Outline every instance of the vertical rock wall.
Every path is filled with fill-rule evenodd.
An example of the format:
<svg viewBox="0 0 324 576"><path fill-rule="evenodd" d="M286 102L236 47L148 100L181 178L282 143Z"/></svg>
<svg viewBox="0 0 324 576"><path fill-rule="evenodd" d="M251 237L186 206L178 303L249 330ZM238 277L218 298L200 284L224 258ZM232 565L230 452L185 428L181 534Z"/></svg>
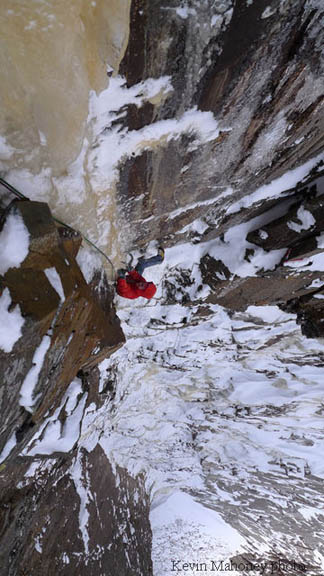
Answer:
<svg viewBox="0 0 324 576"><path fill-rule="evenodd" d="M135 230L136 243L158 237L172 238L172 234L196 217L210 213L210 205L194 210L182 210L181 216L169 220L168 213L197 202L215 198L213 217L222 226L223 206L217 199L230 187L229 203L317 155L323 150L323 55L321 49L323 31L321 25L323 8L318 0L283 0L246 2L246 0L206 2L193 1L185 5L171 0L155 1L140 0L132 3L129 44L121 66L130 87L144 78L170 75L174 90L165 103L136 110L129 109L127 119L129 128L138 129L154 121L180 117L185 111L197 106L199 110L213 112L219 124L220 136L211 143L193 147L194 136L178 139L126 162L121 171L119 192L122 211L128 198L128 219L137 220L142 210L145 217L147 210L155 217Z"/></svg>

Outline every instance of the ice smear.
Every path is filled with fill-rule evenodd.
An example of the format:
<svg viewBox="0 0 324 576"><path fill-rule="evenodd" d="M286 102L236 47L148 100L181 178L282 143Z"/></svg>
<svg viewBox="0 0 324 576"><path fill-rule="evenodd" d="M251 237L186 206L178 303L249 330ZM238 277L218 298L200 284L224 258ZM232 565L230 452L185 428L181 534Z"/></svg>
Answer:
<svg viewBox="0 0 324 576"><path fill-rule="evenodd" d="M20 338L22 334L22 328L25 321L21 314L21 310L18 304L11 310L9 309L12 302L9 289L5 287L0 297L0 349L7 353L11 352L15 344Z"/></svg>
<svg viewBox="0 0 324 576"><path fill-rule="evenodd" d="M27 411L32 413L34 404L36 399L34 397L34 390L37 385L39 376L43 365L46 354L50 346L51 342L51 336L45 335L42 340L40 344L36 350L33 357L32 366L27 374L21 387L20 394L20 405L26 409Z"/></svg>
<svg viewBox="0 0 324 576"><path fill-rule="evenodd" d="M9 144L8 145L4 136L0 135L0 161L3 160L9 160L13 154L14 152L14 148L12 148Z"/></svg>
<svg viewBox="0 0 324 576"><path fill-rule="evenodd" d="M88 505L90 501L90 493L89 488L87 484L87 479L85 476L86 472L84 472L82 464L82 457L80 453L79 453L73 465L70 470L70 474L74 482L76 490L78 494L80 499L79 518L79 526L81 533L84 545L85 553L88 554L89 550L89 533L88 524L89 518Z"/></svg>
<svg viewBox="0 0 324 576"><path fill-rule="evenodd" d="M45 274L47 277L50 283L59 296L61 301L65 301L65 296L62 284L61 279L57 271L53 266L52 268L48 268L44 270Z"/></svg>
<svg viewBox="0 0 324 576"><path fill-rule="evenodd" d="M10 213L7 217L2 230L0 233L0 275L4 275L11 267L19 267L26 257L28 253L29 245L29 233L24 223L22 216L19 214Z"/></svg>

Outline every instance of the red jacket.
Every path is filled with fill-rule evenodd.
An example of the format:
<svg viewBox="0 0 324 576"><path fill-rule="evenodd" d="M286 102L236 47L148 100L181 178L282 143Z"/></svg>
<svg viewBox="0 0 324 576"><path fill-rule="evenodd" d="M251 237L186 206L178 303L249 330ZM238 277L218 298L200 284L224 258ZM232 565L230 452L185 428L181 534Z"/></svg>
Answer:
<svg viewBox="0 0 324 576"><path fill-rule="evenodd" d="M135 299L139 297L150 299L155 295L157 288L153 282L148 282L135 270L133 270L127 274L126 278L117 278L117 293L121 296L125 298L131 299ZM143 288L138 287L141 282L144 285Z"/></svg>

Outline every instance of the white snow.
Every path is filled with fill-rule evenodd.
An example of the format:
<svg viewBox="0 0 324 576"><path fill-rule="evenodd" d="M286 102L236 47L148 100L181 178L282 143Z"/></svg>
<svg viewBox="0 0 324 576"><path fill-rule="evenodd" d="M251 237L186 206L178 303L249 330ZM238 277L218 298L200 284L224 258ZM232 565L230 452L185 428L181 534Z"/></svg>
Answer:
<svg viewBox="0 0 324 576"><path fill-rule="evenodd" d="M198 207L206 205L210 205L215 203L215 198L212 198L207 200L195 202L178 208L168 213L168 218L173 219L177 217L181 214L187 211L192 210Z"/></svg>
<svg viewBox="0 0 324 576"><path fill-rule="evenodd" d="M75 378L71 383L65 394L59 407L55 410L54 414L45 420L39 430L23 453L29 456L42 455L49 455L55 452L70 452L78 440L80 433L80 426L87 398L87 393L82 393L82 384L79 378ZM63 425L59 419L60 413L64 406L66 419Z"/></svg>
<svg viewBox="0 0 324 576"><path fill-rule="evenodd" d="M15 431L9 438L4 447L0 455L0 463L2 463L9 455L17 443Z"/></svg>
<svg viewBox="0 0 324 576"><path fill-rule="evenodd" d="M80 499L79 518L79 526L83 541L85 553L88 554L89 550L89 532L88 523L89 519L88 504L90 501L90 492L88 489L87 481L85 476L83 473L82 460L82 456L79 452L70 470L70 474L73 480Z"/></svg>
<svg viewBox="0 0 324 576"><path fill-rule="evenodd" d="M317 237L317 244L318 248L323 248L324 250L324 233L321 234L321 235Z"/></svg>
<svg viewBox="0 0 324 576"><path fill-rule="evenodd" d="M324 508L321 509L309 506L307 506L299 508L299 511L302 515L307 521L311 520L313 518L317 518L318 516L322 516L324 520Z"/></svg>
<svg viewBox="0 0 324 576"><path fill-rule="evenodd" d="M319 271L324 272L324 251L319 253L308 256L304 258L288 260L284 262L284 266L297 269L300 271Z"/></svg>
<svg viewBox="0 0 324 576"><path fill-rule="evenodd" d="M7 217L3 227L0 233L0 275L4 275L11 267L19 267L26 257L28 253L29 245L29 233L20 214L10 213Z"/></svg>
<svg viewBox="0 0 324 576"><path fill-rule="evenodd" d="M12 303L10 293L8 288L5 288L0 297L0 349L7 353L11 352L15 344L20 338L22 334L22 328L25 321L21 314L20 308L18 304L11 310L9 310Z"/></svg>
<svg viewBox="0 0 324 576"><path fill-rule="evenodd" d="M81 246L79 250L77 255L76 260L78 264L87 283L90 283L94 275L97 270L101 269L102 265L102 259L99 254L94 251L90 251L83 246Z"/></svg>
<svg viewBox="0 0 324 576"><path fill-rule="evenodd" d="M182 117L158 121L138 130L129 131L125 128L121 130L120 125L113 125L116 121L124 116L123 106L132 103L138 106L142 105L144 99L149 100L155 98L161 93L165 98L172 89L169 77L162 77L156 80L150 79L134 86L130 89L125 88L125 79L118 77L111 78L109 87L98 95L92 93L90 99L90 116L93 120L94 129L98 136L99 147L92 151L89 156L91 163L97 166L94 181L98 187L101 181L106 188L118 179L118 165L121 160L130 157L140 155L145 150L154 148L157 144L161 146L171 140L177 139L184 133L192 134L195 139L192 146L196 146L200 143L214 140L219 134L217 123L212 113L199 111L196 107L185 112Z"/></svg>
<svg viewBox="0 0 324 576"><path fill-rule="evenodd" d="M232 556L239 552L245 541L243 537L227 523L222 518L216 511L203 506L191 496L183 492L178 491L166 497L160 498L160 502L153 503L150 518L152 528L154 535L153 546L154 574L158 575L171 576L179 570L193 572L197 570L196 566L200 567L204 574L210 574L214 573L212 561L228 560ZM181 542L175 550L174 546L177 538L181 531Z"/></svg>
<svg viewBox="0 0 324 576"><path fill-rule="evenodd" d="M265 231L264 230L260 230L259 233L260 238L264 240L268 238L268 233Z"/></svg>
<svg viewBox="0 0 324 576"><path fill-rule="evenodd" d="M276 13L276 9L271 7L272 6L267 6L269 7L266 7L261 16L261 19L266 19L270 17Z"/></svg>
<svg viewBox="0 0 324 576"><path fill-rule="evenodd" d="M191 15L197 15L196 10L192 8L189 8L186 4L186 6L176 8L176 14L182 18L182 19L186 19Z"/></svg>
<svg viewBox="0 0 324 576"><path fill-rule="evenodd" d="M237 212L254 204L254 203L282 196L282 192L283 192L295 187L297 183L303 180L309 173L311 169L324 159L324 155L320 154L302 165L293 170L286 172L284 175L261 187L252 193L242 198L227 209L227 214L232 214Z"/></svg>
<svg viewBox="0 0 324 576"><path fill-rule="evenodd" d="M44 270L45 274L47 277L50 283L54 289L58 294L62 302L65 300L65 296L62 284L61 279L57 271L54 267L52 267Z"/></svg>
<svg viewBox="0 0 324 576"><path fill-rule="evenodd" d="M20 394L20 405L24 407L28 411L32 413L35 401L34 394L35 387L37 386L39 375L41 371L46 354L50 346L51 342L50 336L46 335L42 339L40 344L36 350L34 354L32 362L32 366L27 374L21 387Z"/></svg>
<svg viewBox="0 0 324 576"><path fill-rule="evenodd" d="M298 233L299 233L303 230L307 230L313 226L316 222L311 212L307 210L302 206L298 209L297 216L298 220L299 219L301 223L299 224L293 221L288 221L287 226L292 230Z"/></svg>

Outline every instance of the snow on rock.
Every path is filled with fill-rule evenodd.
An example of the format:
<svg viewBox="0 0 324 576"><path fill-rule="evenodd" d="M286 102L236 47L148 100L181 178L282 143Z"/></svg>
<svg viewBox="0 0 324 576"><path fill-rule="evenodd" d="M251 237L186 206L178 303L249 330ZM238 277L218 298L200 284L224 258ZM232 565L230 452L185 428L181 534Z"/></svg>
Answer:
<svg viewBox="0 0 324 576"><path fill-rule="evenodd" d="M239 211L243 208L247 208L253 205L254 203L279 197L283 191L287 191L295 187L298 182L303 180L309 173L311 169L315 167L324 157L322 153L298 167L285 173L285 174L269 183L262 186L252 193L243 197L243 198L231 205L227 210L227 214L233 214Z"/></svg>
<svg viewBox="0 0 324 576"><path fill-rule="evenodd" d="M297 218L299 219L301 223L299 224L295 222L291 221L288 222L287 225L291 230L293 230L298 233L302 231L303 230L307 230L313 226L316 222L313 216L310 211L306 210L302 205L298 210L297 214Z"/></svg>
<svg viewBox="0 0 324 576"><path fill-rule="evenodd" d="M284 262L284 266L291 268L299 269L297 271L324 271L324 251L315 254L297 259L287 260L289 261ZM322 282L318 285L322 286Z"/></svg>
<svg viewBox="0 0 324 576"><path fill-rule="evenodd" d="M41 371L46 354L50 346L51 342L51 338L49 335L45 335L42 340L40 344L36 350L34 354L32 362L32 366L27 374L21 387L20 394L20 405L30 412L34 411L33 410L33 406L35 402L34 391L37 385L39 376Z"/></svg>
<svg viewBox="0 0 324 576"><path fill-rule="evenodd" d="M75 487L80 499L79 518L79 527L83 541L85 553L88 554L89 550L89 529L88 525L89 517L88 504L90 501L91 493L87 484L87 479L83 469L82 460L82 455L79 453L70 470L71 476L74 482Z"/></svg>
<svg viewBox="0 0 324 576"><path fill-rule="evenodd" d="M0 455L0 463L4 461L8 456L16 445L17 444L16 435L17 434L13 433L8 440L3 449Z"/></svg>
<svg viewBox="0 0 324 576"><path fill-rule="evenodd" d="M49 418L45 419L39 430L23 453L29 456L42 455L49 455L56 452L69 452L76 444L80 435L80 428L88 394L82 392L82 384L80 378L75 378L70 385L63 398L61 404ZM64 408L65 421L63 425L60 419L60 415Z"/></svg>
<svg viewBox="0 0 324 576"><path fill-rule="evenodd" d="M19 267L28 254L29 244L29 233L20 214L10 213L8 216L0 233L0 275L4 275L11 267Z"/></svg>
<svg viewBox="0 0 324 576"><path fill-rule="evenodd" d="M0 297L0 349L7 353L11 352L15 344L20 338L22 334L22 328L25 321L21 314L20 308L18 304L11 310L10 309L12 302L9 289L5 288Z"/></svg>
<svg viewBox="0 0 324 576"><path fill-rule="evenodd" d="M138 130L129 131L116 123L117 119L122 119L125 114L122 107L132 103L140 107L145 100L153 99L157 94L162 92L165 96L173 90L169 77L162 77L158 79L149 79L130 88L125 88L125 79L118 77L111 79L109 87L99 95L92 92L90 102L90 116L93 120L93 126L100 146L90 153L90 161L98 167L93 179L94 184L100 188L100 181L107 187L113 183L119 177L118 164L123 159L140 155L146 150L153 148L157 144L162 145L172 140L180 139L181 135L187 133L192 134L196 138L192 145L192 150L201 143L215 140L219 134L217 122L211 112L202 112L195 107L187 111L179 118L157 121Z"/></svg>
<svg viewBox="0 0 324 576"><path fill-rule="evenodd" d="M57 271L54 267L52 267L44 270L45 274L47 277L50 283L54 289L58 294L62 302L65 300L65 296L64 291L62 284L61 279Z"/></svg>
<svg viewBox="0 0 324 576"><path fill-rule="evenodd" d="M318 358L324 355L323 341L309 340L302 336L294 315L283 312L276 306L250 307L244 312L229 314L219 306L197 306L165 305L162 292L155 301L144 305L122 302L118 311L127 339L125 346L101 365L102 389L106 378L115 378L115 396L107 400L106 406L93 424L83 430L85 447L95 433L100 435L100 443L108 457L116 464L126 467L132 475L144 471L152 502L153 554L156 576L171 574L171 559L191 562L206 561L214 554L219 559L229 557L248 538L250 548L271 554L274 539L278 550L289 557L297 551L294 543L309 526L300 522L296 492L305 505L318 509L323 496L318 491L316 477L324 478L324 468L320 455L324 449L320 411L322 403L322 368ZM292 536L287 542L275 522L278 517L289 523ZM167 252L167 266L173 266L180 256L175 247ZM260 516L260 501L264 510L257 535L254 521ZM314 537L314 549L320 551L320 537ZM156 279L160 267L151 270ZM192 258L197 248L192 246ZM184 262L186 251L181 249Z"/></svg>
<svg viewBox="0 0 324 576"><path fill-rule="evenodd" d="M94 275L97 270L101 269L102 264L102 260L98 253L91 252L82 245L79 250L77 255L76 260L78 264L87 283L90 283Z"/></svg>

